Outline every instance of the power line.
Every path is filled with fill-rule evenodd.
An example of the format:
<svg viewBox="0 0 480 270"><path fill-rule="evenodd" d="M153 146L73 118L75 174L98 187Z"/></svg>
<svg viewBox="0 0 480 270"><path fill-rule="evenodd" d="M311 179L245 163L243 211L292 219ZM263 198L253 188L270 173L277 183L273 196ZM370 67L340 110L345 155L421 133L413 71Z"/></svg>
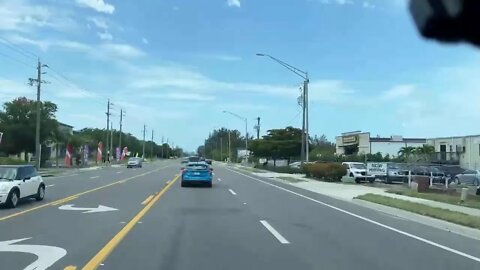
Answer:
<svg viewBox="0 0 480 270"><path fill-rule="evenodd" d="M37 59L39 58L39 56L15 44L4 38L1 38L0 36L0 40L3 40L2 44L14 50L28 58Z"/></svg>
<svg viewBox="0 0 480 270"><path fill-rule="evenodd" d="M7 58L11 61L14 62L19 63L27 67L35 69L36 67L25 62L9 55L7 54L3 54L5 53L0 52L0 56L1 55Z"/></svg>

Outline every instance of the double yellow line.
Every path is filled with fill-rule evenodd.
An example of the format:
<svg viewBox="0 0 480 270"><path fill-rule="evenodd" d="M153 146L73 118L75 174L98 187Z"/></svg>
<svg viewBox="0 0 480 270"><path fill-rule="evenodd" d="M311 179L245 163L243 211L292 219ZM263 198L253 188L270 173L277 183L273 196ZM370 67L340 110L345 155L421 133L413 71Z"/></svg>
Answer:
<svg viewBox="0 0 480 270"><path fill-rule="evenodd" d="M162 196L177 180L180 177L177 174L174 179L167 184L157 195L150 200L147 205L121 229L92 259L81 269L84 270L93 270L97 269L100 264L105 260L118 245L123 239L134 227L141 218L145 216L145 215Z"/></svg>
<svg viewBox="0 0 480 270"><path fill-rule="evenodd" d="M15 217L44 208L48 206L55 206L75 199L83 195L90 193L116 185L120 184L133 179L144 176L166 168L170 166L165 166L160 168L153 170L137 175L120 180L112 183L108 184L95 188L82 192L48 203L44 204L24 210L13 214L2 217L0 217L0 222Z"/></svg>

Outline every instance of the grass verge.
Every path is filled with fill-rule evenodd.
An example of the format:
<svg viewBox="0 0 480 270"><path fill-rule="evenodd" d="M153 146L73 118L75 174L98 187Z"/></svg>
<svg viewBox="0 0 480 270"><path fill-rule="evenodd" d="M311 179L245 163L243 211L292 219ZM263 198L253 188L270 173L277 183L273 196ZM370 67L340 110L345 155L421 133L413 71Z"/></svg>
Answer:
<svg viewBox="0 0 480 270"><path fill-rule="evenodd" d="M460 203L460 195L456 194L450 195L452 194L430 193L419 193L415 191L411 190L390 190L389 193L397 194L412 197L419 198L436 201L450 204L455 205L459 205L472 208L480 209L480 196L469 196L465 202Z"/></svg>
<svg viewBox="0 0 480 270"><path fill-rule="evenodd" d="M379 204L404 210L422 215L431 217L473 228L480 229L480 217L473 216L458 212L440 208L433 207L422 204L399 199L392 198L384 196L373 194L361 195L355 198Z"/></svg>

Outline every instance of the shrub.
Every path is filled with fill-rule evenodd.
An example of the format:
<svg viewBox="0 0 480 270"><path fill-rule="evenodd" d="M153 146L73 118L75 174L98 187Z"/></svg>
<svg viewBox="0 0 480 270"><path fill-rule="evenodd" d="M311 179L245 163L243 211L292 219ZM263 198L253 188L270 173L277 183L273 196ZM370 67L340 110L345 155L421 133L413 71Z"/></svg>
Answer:
<svg viewBox="0 0 480 270"><path fill-rule="evenodd" d="M5 157L0 157L0 165L19 165L27 163L24 160L20 159Z"/></svg>
<svg viewBox="0 0 480 270"><path fill-rule="evenodd" d="M346 169L341 164L337 163L314 163L312 164L308 164L304 166L304 170L307 176L307 177L311 177L319 179L324 181L331 182L335 182L340 181L342 177L346 175Z"/></svg>
<svg viewBox="0 0 480 270"><path fill-rule="evenodd" d="M255 168L266 170L279 173L283 173L298 174L304 173L304 171L302 169L298 168L293 168L289 166L273 167L275 166L263 166L260 164L261 165L256 165Z"/></svg>

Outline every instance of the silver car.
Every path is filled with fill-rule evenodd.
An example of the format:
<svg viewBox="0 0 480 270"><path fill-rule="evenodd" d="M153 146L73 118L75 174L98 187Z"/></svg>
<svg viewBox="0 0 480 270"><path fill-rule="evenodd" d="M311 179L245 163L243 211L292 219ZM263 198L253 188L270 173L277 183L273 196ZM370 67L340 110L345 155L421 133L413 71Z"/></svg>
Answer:
<svg viewBox="0 0 480 270"><path fill-rule="evenodd" d="M142 164L143 162L142 158L134 157L131 158L130 157L127 163L127 168L131 168L134 167L138 168L142 168Z"/></svg>
<svg viewBox="0 0 480 270"><path fill-rule="evenodd" d="M467 170L462 173L456 175L454 179L457 184L467 184L471 185L480 186L480 170Z"/></svg>

